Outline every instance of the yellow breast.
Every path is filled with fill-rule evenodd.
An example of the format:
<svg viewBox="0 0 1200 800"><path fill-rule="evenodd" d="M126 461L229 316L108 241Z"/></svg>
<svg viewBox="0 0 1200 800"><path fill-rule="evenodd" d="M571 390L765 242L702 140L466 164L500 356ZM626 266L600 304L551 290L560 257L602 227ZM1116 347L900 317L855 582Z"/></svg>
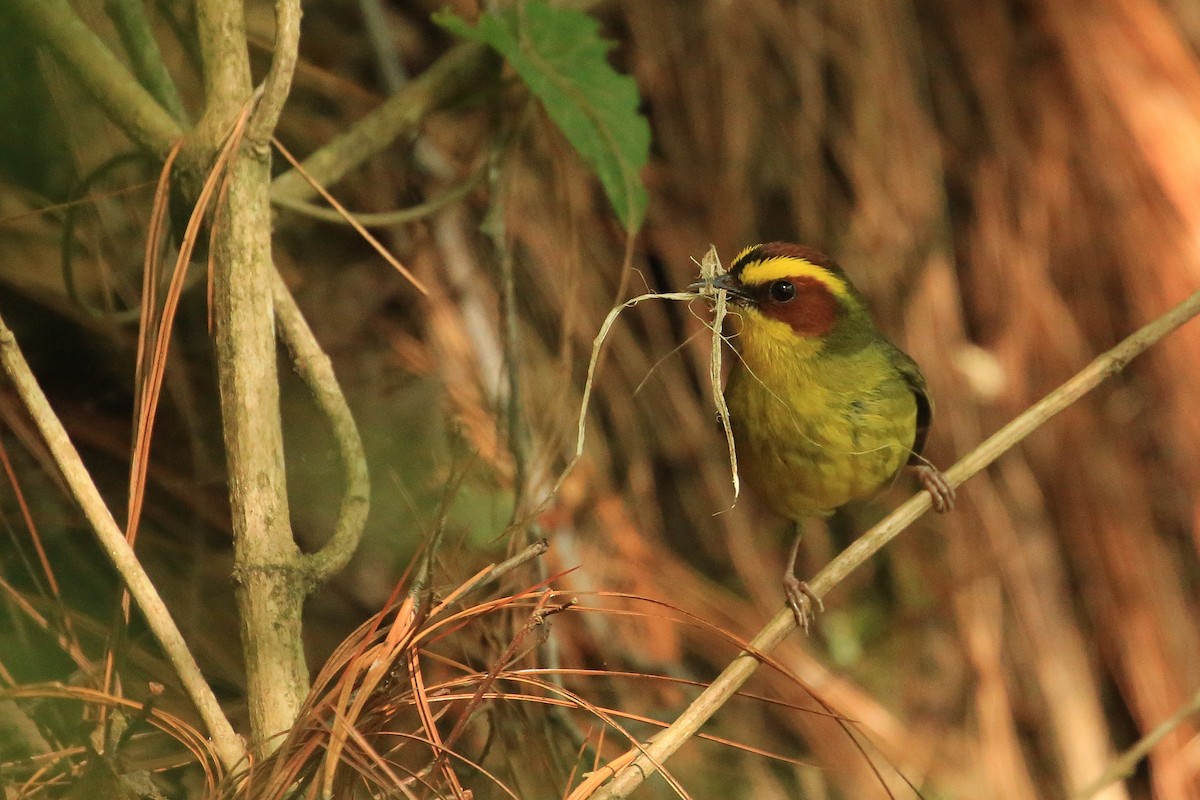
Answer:
<svg viewBox="0 0 1200 800"><path fill-rule="evenodd" d="M915 435L917 408L912 391L889 359L886 342L848 354L825 353L822 339L798 337L788 325L744 309L736 341L740 357L726 391L744 477L778 513L792 519L827 513L850 501L870 496L892 480L909 455Z"/></svg>

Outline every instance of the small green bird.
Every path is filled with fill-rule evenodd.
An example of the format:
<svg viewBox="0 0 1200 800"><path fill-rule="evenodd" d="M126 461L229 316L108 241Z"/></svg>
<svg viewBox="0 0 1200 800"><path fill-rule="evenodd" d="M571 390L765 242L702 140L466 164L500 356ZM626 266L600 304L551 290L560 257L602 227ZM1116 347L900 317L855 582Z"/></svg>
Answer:
<svg viewBox="0 0 1200 800"><path fill-rule="evenodd" d="M953 508L954 492L941 473L921 456L932 418L933 403L917 363L887 340L874 325L864 301L841 268L815 249L795 244L775 242L745 248L713 286L727 290L737 309L731 313L738 357L725 392L744 478L776 512L794 521L829 515L849 501L870 497L893 481L903 466L911 466L932 497L934 509L942 513ZM785 593L802 626L808 627L803 597L820 602L793 573L800 538L797 534L784 578Z"/></svg>

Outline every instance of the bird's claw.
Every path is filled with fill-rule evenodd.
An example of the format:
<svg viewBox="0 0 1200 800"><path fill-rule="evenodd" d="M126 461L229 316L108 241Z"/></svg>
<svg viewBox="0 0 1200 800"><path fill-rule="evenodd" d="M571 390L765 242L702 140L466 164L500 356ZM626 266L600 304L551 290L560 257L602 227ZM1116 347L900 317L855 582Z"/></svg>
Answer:
<svg viewBox="0 0 1200 800"><path fill-rule="evenodd" d="M789 572L784 577L783 581L785 594L788 605L794 613L797 624L805 633L809 633L810 627L815 620L816 613L824 611L823 601L814 593L806 582L798 579Z"/></svg>
<svg viewBox="0 0 1200 800"><path fill-rule="evenodd" d="M955 504L956 494L954 487L950 485L942 472L930 465L920 465L914 469L921 484L931 496L933 509L938 513L945 513L953 509Z"/></svg>

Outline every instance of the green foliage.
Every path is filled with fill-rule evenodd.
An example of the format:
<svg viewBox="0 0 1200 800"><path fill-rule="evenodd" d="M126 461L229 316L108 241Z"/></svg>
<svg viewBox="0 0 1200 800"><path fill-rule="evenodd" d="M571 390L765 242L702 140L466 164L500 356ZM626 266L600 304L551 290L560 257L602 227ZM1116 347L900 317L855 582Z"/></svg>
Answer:
<svg viewBox="0 0 1200 800"><path fill-rule="evenodd" d="M648 196L638 174L649 158L650 131L646 119L637 112L640 96L634 79L616 72L604 57L614 44L600 37L598 23L587 15L574 9L550 7L544 0L532 0L517 8L482 15L475 28L445 10L434 16L435 21L457 35L490 46L506 58L571 143L598 176L618 216L628 231L635 231L642 223Z"/></svg>

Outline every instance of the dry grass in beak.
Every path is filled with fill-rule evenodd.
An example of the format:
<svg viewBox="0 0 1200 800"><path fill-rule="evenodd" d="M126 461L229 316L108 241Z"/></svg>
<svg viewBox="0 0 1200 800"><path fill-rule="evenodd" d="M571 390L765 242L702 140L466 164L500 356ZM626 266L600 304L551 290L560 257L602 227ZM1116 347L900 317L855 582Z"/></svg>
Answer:
<svg viewBox="0 0 1200 800"><path fill-rule="evenodd" d="M586 432L586 420L595 378L604 344L614 323L621 312L646 300L659 299L689 302L698 298L707 298L713 302L714 312L711 322L706 323L712 332L712 344L710 360L710 377L713 401L726 438L730 460L732 485L734 489L734 504L740 494L740 480L737 467L736 450L721 381L722 359L722 325L727 312L728 291L714 286L712 282L727 272L721 264L715 246L711 246L698 264L700 269L700 280L693 285L694 291L663 293L646 293L630 299L610 310L594 340L578 418L576 450L557 480L553 489L547 496L547 502L556 496L564 481L583 454Z"/></svg>

